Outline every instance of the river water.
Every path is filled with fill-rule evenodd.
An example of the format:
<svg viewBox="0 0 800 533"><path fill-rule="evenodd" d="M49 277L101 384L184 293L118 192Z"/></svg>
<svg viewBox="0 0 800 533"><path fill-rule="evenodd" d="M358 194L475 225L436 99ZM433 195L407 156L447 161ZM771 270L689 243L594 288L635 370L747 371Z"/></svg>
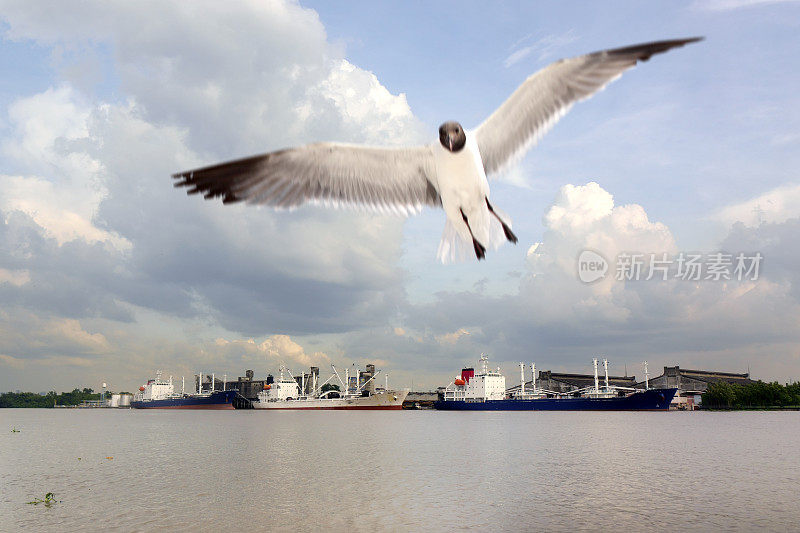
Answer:
<svg viewBox="0 0 800 533"><path fill-rule="evenodd" d="M515 530L792 531L800 530L800 412L549 413L545 412L314 412L0 409L0 531L224 531L446 531L458 529ZM48 507L25 503L53 491L58 502Z"/></svg>

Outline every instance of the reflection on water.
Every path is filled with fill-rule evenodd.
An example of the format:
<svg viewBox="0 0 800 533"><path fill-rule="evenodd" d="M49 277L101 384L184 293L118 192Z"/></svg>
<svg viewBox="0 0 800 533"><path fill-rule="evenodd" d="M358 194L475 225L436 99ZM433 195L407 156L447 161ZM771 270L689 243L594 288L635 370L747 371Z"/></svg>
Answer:
<svg viewBox="0 0 800 533"><path fill-rule="evenodd" d="M450 530L454 529L531 530L612 530L796 530L800 521L796 492L800 477L797 448L800 437L800 414L793 412L705 413L405 412L235 412L0 409L0 530L60 531L89 530L219 530L240 527L250 530ZM48 508L24 503L52 491L61 502Z"/></svg>

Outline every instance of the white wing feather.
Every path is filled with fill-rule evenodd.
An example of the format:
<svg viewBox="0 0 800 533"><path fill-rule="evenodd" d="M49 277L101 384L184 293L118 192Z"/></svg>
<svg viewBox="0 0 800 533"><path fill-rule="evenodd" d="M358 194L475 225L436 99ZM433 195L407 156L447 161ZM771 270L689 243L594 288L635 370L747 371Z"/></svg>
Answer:
<svg viewBox="0 0 800 533"><path fill-rule="evenodd" d="M333 143L319 143L279 151L176 174L176 187L189 187L188 194L203 193L206 199L222 197L224 203L243 201L283 208L292 208L308 202L332 205L364 206L383 212L389 211L407 215L420 210L424 205L441 206L432 153L430 146L395 149Z"/></svg>
<svg viewBox="0 0 800 533"><path fill-rule="evenodd" d="M474 131L486 174L496 173L523 154L567 112L575 102L588 98L640 61L645 61L654 55L701 39L698 38L654 42L598 52L556 62L533 74L485 121Z"/></svg>

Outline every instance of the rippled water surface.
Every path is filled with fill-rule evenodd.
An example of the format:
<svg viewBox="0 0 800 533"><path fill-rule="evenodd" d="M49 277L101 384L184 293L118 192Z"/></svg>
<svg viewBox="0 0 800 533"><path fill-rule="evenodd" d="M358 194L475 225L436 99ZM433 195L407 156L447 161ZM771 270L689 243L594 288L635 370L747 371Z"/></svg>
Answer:
<svg viewBox="0 0 800 533"><path fill-rule="evenodd" d="M401 412L219 412L179 411L0 409L0 530L57 531L235 530L338 531L487 529L492 530L630 530L634 531L799 530L800 522L800 412L694 413L468 413L423 411ZM53 491L60 502L49 507L24 503Z"/></svg>

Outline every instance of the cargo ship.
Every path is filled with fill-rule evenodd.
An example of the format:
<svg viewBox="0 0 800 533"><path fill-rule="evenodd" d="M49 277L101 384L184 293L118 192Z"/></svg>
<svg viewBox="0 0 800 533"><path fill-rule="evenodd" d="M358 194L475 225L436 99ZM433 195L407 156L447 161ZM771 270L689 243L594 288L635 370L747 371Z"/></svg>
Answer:
<svg viewBox="0 0 800 533"><path fill-rule="evenodd" d="M140 387L130 404L130 408L141 409L210 409L217 410L234 409L233 401L239 393L234 390L214 390L214 382L212 377L211 390L202 391L202 373L199 377L197 389L195 393L186 393L184 383L180 394L175 392L172 376L167 380L162 379L162 372L158 371L155 379L148 380L146 384Z"/></svg>
<svg viewBox="0 0 800 533"><path fill-rule="evenodd" d="M373 365L368 365L367 371L361 372L355 369L352 377L347 370L343 381L333 364L331 377L323 383L318 383L318 368L312 366L311 373L295 377L286 367L281 367L278 379L264 385L264 389L258 395L258 400L251 403L254 409L304 409L361 410L400 410L408 393L408 389L398 390L388 390L388 375L383 389L375 387L375 379L380 372L375 373ZM335 376L341 386L340 390L325 387Z"/></svg>
<svg viewBox="0 0 800 533"><path fill-rule="evenodd" d="M476 375L473 369L463 369L461 375L453 380L445 389L440 399L434 403L434 408L440 410L542 410L551 411L614 410L619 411L668 410L677 389L673 388L650 389L646 382L645 389L609 386L608 381L608 361L604 359L605 375L605 386L600 386L597 367L598 360L594 358L594 386L587 387L567 392L558 392L541 389L536 387L535 365L532 365L533 376L531 389L527 391L525 386L524 365L520 362L520 377L521 385L518 391L511 393L507 392L505 378L500 372L499 368L495 371L489 369L487 356L483 353L480 358L480 372Z"/></svg>

